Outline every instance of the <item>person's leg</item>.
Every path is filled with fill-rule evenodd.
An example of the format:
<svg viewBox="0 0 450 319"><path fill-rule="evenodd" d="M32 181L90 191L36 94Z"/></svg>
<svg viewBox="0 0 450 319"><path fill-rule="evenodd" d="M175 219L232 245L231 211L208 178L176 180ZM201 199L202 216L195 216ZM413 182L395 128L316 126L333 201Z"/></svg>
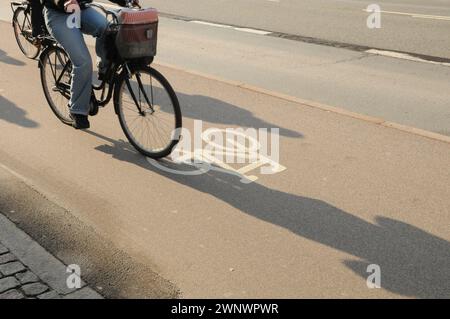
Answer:
<svg viewBox="0 0 450 319"><path fill-rule="evenodd" d="M108 26L108 22L106 18L103 14L92 8L86 8L81 11L81 31L86 34L88 34L96 38L96 48L95 46L98 62L98 67L100 72L107 68L109 63L107 60L107 54L105 46L106 33L105 32Z"/></svg>
<svg viewBox="0 0 450 319"><path fill-rule="evenodd" d="M66 51L73 65L70 103L70 112L73 114L88 115L90 108L90 103L92 87L92 63L90 54L86 46L81 30L76 28L69 28L67 24L68 15L58 11L46 8L44 11L45 22L50 33Z"/></svg>
<svg viewBox="0 0 450 319"><path fill-rule="evenodd" d="M42 33L42 24L43 20L42 13L43 7L40 2L40 0L31 0L31 13L32 33L32 37L36 37Z"/></svg>

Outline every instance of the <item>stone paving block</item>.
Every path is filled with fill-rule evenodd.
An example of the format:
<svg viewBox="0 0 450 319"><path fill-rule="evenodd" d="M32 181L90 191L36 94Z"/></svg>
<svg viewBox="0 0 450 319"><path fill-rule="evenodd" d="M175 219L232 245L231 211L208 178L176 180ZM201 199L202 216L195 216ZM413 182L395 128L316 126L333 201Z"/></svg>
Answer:
<svg viewBox="0 0 450 319"><path fill-rule="evenodd" d="M21 288L26 295L29 296L36 296L41 294L47 291L49 288L45 285L41 283L30 283L32 284L27 284L21 287Z"/></svg>
<svg viewBox="0 0 450 319"><path fill-rule="evenodd" d="M11 262L9 263L8 263L0 265L0 273L1 273L6 276L12 275L14 274L22 271L26 269L25 268L23 264L19 262Z"/></svg>
<svg viewBox="0 0 450 319"><path fill-rule="evenodd" d="M26 270L28 271L20 273L15 274L15 277L19 280L21 284L25 284L29 283L38 282L39 280L39 278L34 274L30 271Z"/></svg>
<svg viewBox="0 0 450 319"><path fill-rule="evenodd" d="M10 253L5 253L7 254L0 255L0 264L2 264L14 261L16 260L16 257Z"/></svg>
<svg viewBox="0 0 450 319"><path fill-rule="evenodd" d="M6 247L1 244L0 245L0 255L8 252L9 251Z"/></svg>
<svg viewBox="0 0 450 319"><path fill-rule="evenodd" d="M20 284L15 277L7 277L0 279L0 293L2 293L10 289L18 287Z"/></svg>
<svg viewBox="0 0 450 319"><path fill-rule="evenodd" d="M103 299L103 297L92 289L88 287L84 287L84 288L78 290L65 296L64 295L64 299Z"/></svg>
<svg viewBox="0 0 450 319"><path fill-rule="evenodd" d="M0 242L6 247L31 271L35 274L52 289L63 295L69 294L73 292L73 289L68 288L66 283L67 277L67 266L65 265L47 251L34 240L20 229L13 223L0 213ZM82 280L82 286L86 285Z"/></svg>
<svg viewBox="0 0 450 319"><path fill-rule="evenodd" d="M26 297L19 291L15 289L11 290L10 290L4 293L0 294L0 299L22 299Z"/></svg>
<svg viewBox="0 0 450 319"><path fill-rule="evenodd" d="M89 287L84 287L87 283L81 282L83 288L75 291L67 286L67 266L57 259L0 213L0 293L5 298L48 299L59 299L64 297L70 299L103 299L103 297Z"/></svg>
<svg viewBox="0 0 450 319"><path fill-rule="evenodd" d="M56 291L52 290L50 291L49 291L37 296L38 299L61 299L61 297Z"/></svg>

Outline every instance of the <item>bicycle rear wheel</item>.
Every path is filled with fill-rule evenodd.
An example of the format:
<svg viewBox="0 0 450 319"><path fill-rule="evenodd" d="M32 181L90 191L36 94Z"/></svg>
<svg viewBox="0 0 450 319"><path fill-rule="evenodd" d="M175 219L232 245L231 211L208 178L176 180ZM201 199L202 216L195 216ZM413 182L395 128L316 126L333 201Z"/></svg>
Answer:
<svg viewBox="0 0 450 319"><path fill-rule="evenodd" d="M54 114L65 124L71 125L73 121L70 115L69 106L71 79L72 65L68 56L64 50L56 46L45 50L42 54L40 61L40 73L43 90L47 101Z"/></svg>
<svg viewBox="0 0 450 319"><path fill-rule="evenodd" d="M31 21L30 10L23 7L20 7L15 10L12 21L13 25L14 33L17 43L20 49L26 57L32 59L36 58L40 51L40 46L35 46L32 42L32 26Z"/></svg>
<svg viewBox="0 0 450 319"><path fill-rule="evenodd" d="M172 87L162 74L150 67L146 66L141 66L129 73L125 70L122 72L115 87L114 98L115 109L119 119L122 128L128 140L140 153L151 158L158 159L169 155L180 139L180 132L182 124L182 117L178 99Z"/></svg>

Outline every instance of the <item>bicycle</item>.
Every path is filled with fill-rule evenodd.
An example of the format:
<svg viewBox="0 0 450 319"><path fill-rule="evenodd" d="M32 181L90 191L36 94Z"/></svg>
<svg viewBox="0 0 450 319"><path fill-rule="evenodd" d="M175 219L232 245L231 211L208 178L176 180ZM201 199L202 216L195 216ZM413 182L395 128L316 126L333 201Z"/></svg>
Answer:
<svg viewBox="0 0 450 319"><path fill-rule="evenodd" d="M22 2L12 2L10 3L13 13L12 24L14 31L16 41L20 49L25 56L31 59L35 59L39 55L41 48L41 40L44 35L40 35L37 37L32 37L31 10L31 6L30 1L26 0Z"/></svg>
<svg viewBox="0 0 450 319"><path fill-rule="evenodd" d="M112 62L100 84L92 86L90 115L94 117L98 112L100 107L104 107L113 99L115 112L118 117L122 129L129 142L142 154L151 158L157 159L168 156L181 138L182 116L178 99L174 90L166 78L159 72L150 66L154 57L133 59L125 59L119 54L115 42L120 26L116 12L106 9L100 5L92 3L89 6L98 8L108 16L114 17L107 30L107 48ZM70 93L72 65L66 51L50 36L45 36L42 40L43 50L39 58L40 76L45 97L50 107L59 120L65 124L72 125L68 104Z"/></svg>

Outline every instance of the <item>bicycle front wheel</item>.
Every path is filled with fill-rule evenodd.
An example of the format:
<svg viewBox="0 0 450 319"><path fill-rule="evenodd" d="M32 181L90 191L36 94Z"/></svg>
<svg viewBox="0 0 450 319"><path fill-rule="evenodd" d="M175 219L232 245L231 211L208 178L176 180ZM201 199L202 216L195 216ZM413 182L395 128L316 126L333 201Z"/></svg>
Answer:
<svg viewBox="0 0 450 319"><path fill-rule="evenodd" d="M162 74L150 67L146 66L141 66L134 70L129 74L125 69L121 74L115 87L114 102L116 111L122 128L128 140L139 152L148 157L156 159L168 156L179 141L180 137L180 130L182 126L182 117L178 99L172 87Z"/></svg>
<svg viewBox="0 0 450 319"><path fill-rule="evenodd" d="M20 49L26 57L32 59L36 58L40 50L39 46L35 46L32 42L32 27L31 20L30 11L22 7L20 7L15 10L12 20L15 38Z"/></svg>

